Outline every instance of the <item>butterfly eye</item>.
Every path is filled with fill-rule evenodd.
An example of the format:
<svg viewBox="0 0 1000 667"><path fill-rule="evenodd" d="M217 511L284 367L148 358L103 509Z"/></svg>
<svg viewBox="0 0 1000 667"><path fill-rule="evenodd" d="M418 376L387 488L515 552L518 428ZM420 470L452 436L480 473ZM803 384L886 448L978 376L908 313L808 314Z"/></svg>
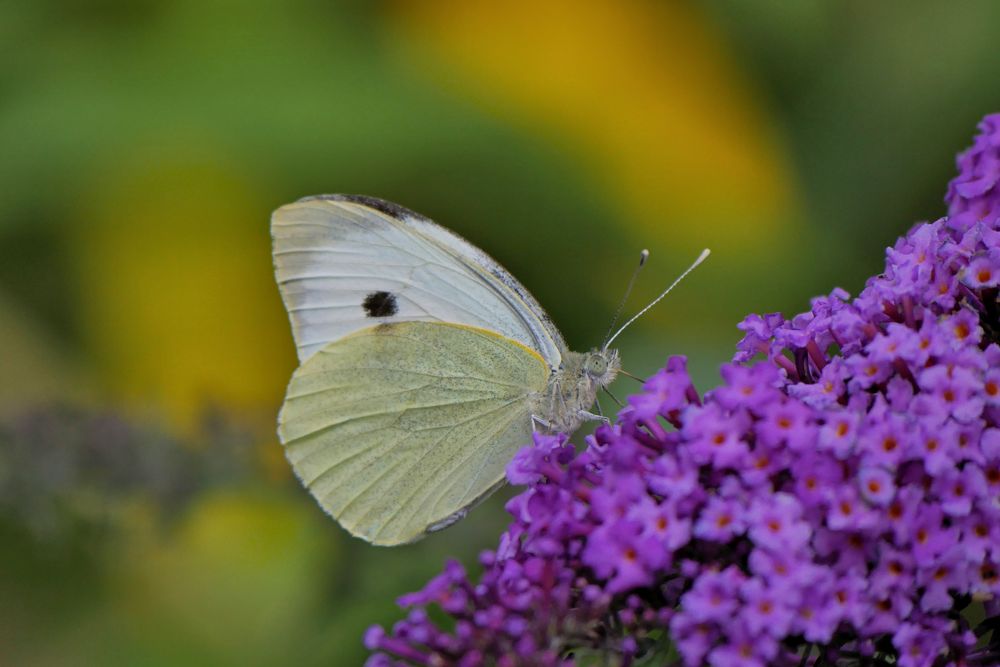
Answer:
<svg viewBox="0 0 1000 667"><path fill-rule="evenodd" d="M585 365L585 372L589 375L596 377L602 376L607 372L608 368L607 360L602 356L598 354L594 354L587 359Z"/></svg>

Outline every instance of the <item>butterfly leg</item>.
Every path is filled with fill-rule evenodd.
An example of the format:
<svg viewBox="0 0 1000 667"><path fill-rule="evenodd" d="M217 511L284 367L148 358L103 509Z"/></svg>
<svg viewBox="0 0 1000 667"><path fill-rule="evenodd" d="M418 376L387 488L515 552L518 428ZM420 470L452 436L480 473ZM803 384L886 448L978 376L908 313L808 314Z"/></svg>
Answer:
<svg viewBox="0 0 1000 667"><path fill-rule="evenodd" d="M533 432L537 432L539 430L538 427L548 431L552 428L550 423L546 420L536 415L531 415L532 428Z"/></svg>
<svg viewBox="0 0 1000 667"><path fill-rule="evenodd" d="M610 419L602 415L592 413L586 410L580 410L576 413L582 420L587 421L600 421L607 424L610 424Z"/></svg>

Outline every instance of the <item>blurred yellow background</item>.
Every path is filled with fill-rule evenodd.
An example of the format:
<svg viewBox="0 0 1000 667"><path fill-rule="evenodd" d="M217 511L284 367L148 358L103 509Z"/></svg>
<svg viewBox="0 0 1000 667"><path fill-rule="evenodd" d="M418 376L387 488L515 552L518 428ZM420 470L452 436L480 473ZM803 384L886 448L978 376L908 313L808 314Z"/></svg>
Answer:
<svg viewBox="0 0 1000 667"><path fill-rule="evenodd" d="M643 376L676 352L688 355L700 388L709 388L739 337L734 325L749 311L801 311L811 296L841 285L854 293L880 266L883 249L916 220L937 217L955 153L967 145L979 116L1000 109L999 5L992 2L737 2L400 0L396 1L17 0L0 4L0 535L0 665L354 665L362 662L361 633L370 623L392 624L395 596L421 586L451 554L471 565L505 525L502 492L455 527L413 546L381 550L348 538L292 479L272 431L295 352L271 272L268 221L271 209L301 196L329 192L363 193L399 202L461 233L505 264L544 304L576 350L600 341L641 247L653 255L625 312L638 309L708 245L714 256L656 310L619 339L626 369Z"/></svg>

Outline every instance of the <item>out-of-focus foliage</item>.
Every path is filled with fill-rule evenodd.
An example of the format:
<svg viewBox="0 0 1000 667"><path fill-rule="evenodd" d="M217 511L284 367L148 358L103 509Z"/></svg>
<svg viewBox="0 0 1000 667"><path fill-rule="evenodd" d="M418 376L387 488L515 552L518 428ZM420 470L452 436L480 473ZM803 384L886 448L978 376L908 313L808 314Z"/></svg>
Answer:
<svg viewBox="0 0 1000 667"><path fill-rule="evenodd" d="M25 304L17 304L0 292L0 349L5 351L2 357L2 371L6 378L18 378L18 382L8 381L0 383L0 415L8 415L19 410L28 408L55 395L83 399L88 391L80 370L56 344L55 337L36 321Z"/></svg>
<svg viewBox="0 0 1000 667"><path fill-rule="evenodd" d="M364 627L394 618L392 599L437 571L446 553L470 560L494 541L504 520L501 497L476 510L470 519L415 546L383 551L346 538L293 481L273 435L274 418L295 356L271 274L267 220L271 209L300 196L332 191L365 193L395 200L452 227L498 258L536 294L577 349L598 343L639 248L650 247L653 258L627 310L656 294L703 245L716 252L667 302L620 339L626 368L644 375L675 351L689 354L697 381L731 355L736 323L747 311L802 310L804 298L839 284L853 291L876 268L884 246L915 219L937 216L951 152L964 144L981 114L1000 108L1000 60L991 27L1000 23L1000 7L988 0L961 3L763 2L512 2L359 1L25 0L0 4L0 447L0 664L194 665L356 664Z"/></svg>

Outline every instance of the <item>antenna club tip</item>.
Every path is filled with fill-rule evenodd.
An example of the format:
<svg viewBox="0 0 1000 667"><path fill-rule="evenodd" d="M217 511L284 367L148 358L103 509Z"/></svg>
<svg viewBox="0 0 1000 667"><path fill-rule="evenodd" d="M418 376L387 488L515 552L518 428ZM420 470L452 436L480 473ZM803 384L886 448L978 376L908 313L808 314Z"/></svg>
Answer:
<svg viewBox="0 0 1000 667"><path fill-rule="evenodd" d="M640 257L639 261L640 267L648 260L650 253L648 249L643 249L640 253Z"/></svg>

